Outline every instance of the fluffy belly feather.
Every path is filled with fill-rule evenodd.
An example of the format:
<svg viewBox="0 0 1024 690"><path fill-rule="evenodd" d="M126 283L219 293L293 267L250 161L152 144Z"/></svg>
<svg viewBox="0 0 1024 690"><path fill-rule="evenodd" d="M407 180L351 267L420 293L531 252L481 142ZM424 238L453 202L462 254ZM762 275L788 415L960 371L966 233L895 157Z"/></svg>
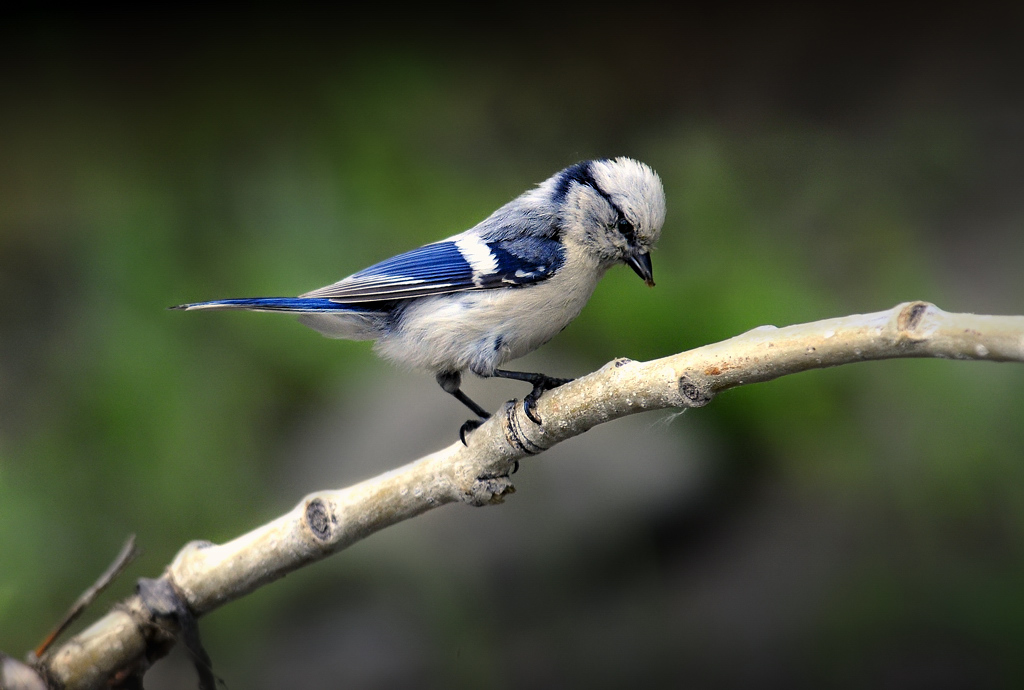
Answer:
<svg viewBox="0 0 1024 690"><path fill-rule="evenodd" d="M522 356L546 343L577 316L590 297L603 271L593 268L587 271L571 271L575 275L587 275L589 280L568 282L564 271L541 283L523 288L498 289L439 296L414 302L401 313L398 326L378 339L375 348L383 357L408 366L436 371L462 371L467 369L485 376L504 363Z"/></svg>

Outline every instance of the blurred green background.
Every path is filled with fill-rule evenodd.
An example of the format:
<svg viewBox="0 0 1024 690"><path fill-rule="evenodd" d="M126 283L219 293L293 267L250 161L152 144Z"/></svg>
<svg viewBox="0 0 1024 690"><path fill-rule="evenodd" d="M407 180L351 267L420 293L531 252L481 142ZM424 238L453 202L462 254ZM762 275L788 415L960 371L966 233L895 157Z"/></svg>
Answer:
<svg viewBox="0 0 1024 690"><path fill-rule="evenodd" d="M169 304L223 297L296 294L327 284L391 254L461 231L554 171L587 157L630 155L655 167L666 183L668 218L654 264L658 287L650 291L626 268L611 271L577 322L518 367L579 376L618 356L649 360L772 323L780 326L927 299L950 311L1024 314L1024 52L1020 11L909 14L774 6L759 10L526 9L499 22L424 16L225 14L59 15L16 12L0 32L0 649L18 657L38 641L134 531L145 554L84 619L93 620L194 538L223 542L293 507L309 490L343 487L450 444L467 414L425 374L400 372L375 358L367 344L330 341L280 315L168 312ZM620 419L522 465L515 496L497 508L447 507L393 528L211 614L200 626L216 672L233 688L654 686L735 687L1021 687L1024 672L1024 366L905 359L812 372L728 393L703 410ZM149 688L193 687L188 660L178 651L146 676ZM469 382L468 391L490 407L527 391L514 382Z"/></svg>

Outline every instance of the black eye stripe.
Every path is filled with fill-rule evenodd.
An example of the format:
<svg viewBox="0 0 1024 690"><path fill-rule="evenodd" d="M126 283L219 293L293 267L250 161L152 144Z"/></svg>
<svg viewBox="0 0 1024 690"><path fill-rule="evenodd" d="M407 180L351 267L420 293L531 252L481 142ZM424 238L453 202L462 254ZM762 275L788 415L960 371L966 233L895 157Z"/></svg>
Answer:
<svg viewBox="0 0 1024 690"><path fill-rule="evenodd" d="M564 170L556 186L553 198L555 202L561 202L567 194L573 182L589 187L605 200L617 216L613 228L619 232L631 246L636 243L636 231L632 223L626 219L622 210L612 199L610 195L600 187L593 175L592 168L593 161L584 161Z"/></svg>
<svg viewBox="0 0 1024 690"><path fill-rule="evenodd" d="M621 220L624 214L608 193L600 187L593 175L591 167L594 161L584 161L568 168L563 172L561 178L556 186L553 200L559 202L565 198L572 182L590 187L608 203Z"/></svg>

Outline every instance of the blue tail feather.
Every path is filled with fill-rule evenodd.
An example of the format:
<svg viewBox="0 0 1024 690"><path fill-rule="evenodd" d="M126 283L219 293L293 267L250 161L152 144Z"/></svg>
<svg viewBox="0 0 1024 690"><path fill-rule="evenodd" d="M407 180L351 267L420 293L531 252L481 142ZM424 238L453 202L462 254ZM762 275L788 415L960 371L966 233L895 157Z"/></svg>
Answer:
<svg viewBox="0 0 1024 690"><path fill-rule="evenodd" d="M376 310L368 305L355 305L336 302L329 299L318 298L275 297L271 298L248 298L213 300L205 302L185 304L170 307L170 309L193 310L207 309L212 310L243 309L265 311L298 312L318 312L357 311L362 312L379 310L379 305Z"/></svg>

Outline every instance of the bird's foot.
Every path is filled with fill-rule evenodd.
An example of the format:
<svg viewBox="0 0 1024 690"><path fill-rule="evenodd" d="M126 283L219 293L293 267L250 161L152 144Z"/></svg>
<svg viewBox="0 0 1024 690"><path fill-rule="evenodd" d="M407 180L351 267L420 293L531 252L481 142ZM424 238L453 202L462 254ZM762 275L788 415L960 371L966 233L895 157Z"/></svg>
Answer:
<svg viewBox="0 0 1024 690"><path fill-rule="evenodd" d="M542 421L536 410L536 405L537 401L545 391L553 389L572 381L574 379L568 378L558 378L541 375L532 381L534 388L524 399L523 404L524 411L527 417L537 425L541 425Z"/></svg>
<svg viewBox="0 0 1024 690"><path fill-rule="evenodd" d="M478 419L476 420L468 420L460 427L459 434L460 439L464 445L468 447L468 444L466 440L466 434L475 430L482 425L485 419Z"/></svg>

